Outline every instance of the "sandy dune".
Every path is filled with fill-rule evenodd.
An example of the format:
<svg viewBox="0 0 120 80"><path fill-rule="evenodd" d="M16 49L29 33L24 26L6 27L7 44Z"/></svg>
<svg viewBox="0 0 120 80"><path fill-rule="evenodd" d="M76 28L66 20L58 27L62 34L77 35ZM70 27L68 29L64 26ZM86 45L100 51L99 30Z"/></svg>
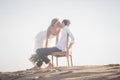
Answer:
<svg viewBox="0 0 120 80"><path fill-rule="evenodd" d="M60 67L49 69L40 69L34 70L36 69L32 70L34 69L28 69L24 71L10 72L6 72L2 73L1 71L0 76L0 80L120 80L120 66L119 64L115 65L111 64L112 65L95 66L76 66L68 68L66 67Z"/></svg>

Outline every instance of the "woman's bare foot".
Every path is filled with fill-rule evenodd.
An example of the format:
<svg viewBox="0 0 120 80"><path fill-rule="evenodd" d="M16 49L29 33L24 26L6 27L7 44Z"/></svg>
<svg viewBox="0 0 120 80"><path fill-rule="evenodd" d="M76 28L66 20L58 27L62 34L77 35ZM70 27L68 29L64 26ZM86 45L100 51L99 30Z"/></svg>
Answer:
<svg viewBox="0 0 120 80"><path fill-rule="evenodd" d="M48 64L47 68L51 68L55 66L51 63L48 63Z"/></svg>
<svg viewBox="0 0 120 80"><path fill-rule="evenodd" d="M30 70L34 70L41 69L35 65L35 66L29 69Z"/></svg>

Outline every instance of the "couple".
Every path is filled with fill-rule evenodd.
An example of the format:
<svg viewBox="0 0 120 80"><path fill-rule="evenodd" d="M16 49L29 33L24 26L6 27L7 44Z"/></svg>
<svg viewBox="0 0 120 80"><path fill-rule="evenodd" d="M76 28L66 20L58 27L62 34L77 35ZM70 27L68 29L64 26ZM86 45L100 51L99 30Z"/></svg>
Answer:
<svg viewBox="0 0 120 80"><path fill-rule="evenodd" d="M58 19L54 18L56 19L53 19L50 26L48 27L46 35L46 41L45 46L46 48L41 48L43 47L36 48L36 53L39 57L40 58L39 62L40 63L36 65L40 67L41 67L43 62L46 62L44 63L48 64L49 67L52 67L53 66L50 61L48 57L49 54L50 56L53 52L57 52L66 51L66 46L67 38L67 34L68 34L71 40L70 44L68 48L69 48L73 45L74 41L74 37L70 30L69 31L70 21L66 19L64 19L61 24ZM52 37L50 36L56 36L56 46L52 47L48 47L50 48L47 47L49 39ZM59 33L61 30L61 37L59 42L58 43Z"/></svg>

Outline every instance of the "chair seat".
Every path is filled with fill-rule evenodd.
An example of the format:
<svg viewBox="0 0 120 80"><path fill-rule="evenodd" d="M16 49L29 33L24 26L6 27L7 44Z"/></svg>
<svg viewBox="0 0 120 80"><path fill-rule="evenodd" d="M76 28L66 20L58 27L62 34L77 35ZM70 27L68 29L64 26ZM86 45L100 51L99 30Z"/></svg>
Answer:
<svg viewBox="0 0 120 80"><path fill-rule="evenodd" d="M56 52L52 53L52 56L58 57L62 57L67 56L67 55L66 51L61 51L63 52ZM69 55L71 55L70 53Z"/></svg>

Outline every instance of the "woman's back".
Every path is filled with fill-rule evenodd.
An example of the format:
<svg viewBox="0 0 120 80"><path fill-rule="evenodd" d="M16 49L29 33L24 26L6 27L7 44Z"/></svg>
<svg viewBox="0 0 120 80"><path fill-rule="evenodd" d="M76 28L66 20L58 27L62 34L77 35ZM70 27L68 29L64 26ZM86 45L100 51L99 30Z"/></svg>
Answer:
<svg viewBox="0 0 120 80"><path fill-rule="evenodd" d="M35 37L33 45L33 50L35 53L36 49L41 48L45 48L46 47L45 43L46 45L46 41L47 31L40 31ZM48 48L49 47L51 46L53 41L55 37L55 36L51 34L49 38Z"/></svg>

